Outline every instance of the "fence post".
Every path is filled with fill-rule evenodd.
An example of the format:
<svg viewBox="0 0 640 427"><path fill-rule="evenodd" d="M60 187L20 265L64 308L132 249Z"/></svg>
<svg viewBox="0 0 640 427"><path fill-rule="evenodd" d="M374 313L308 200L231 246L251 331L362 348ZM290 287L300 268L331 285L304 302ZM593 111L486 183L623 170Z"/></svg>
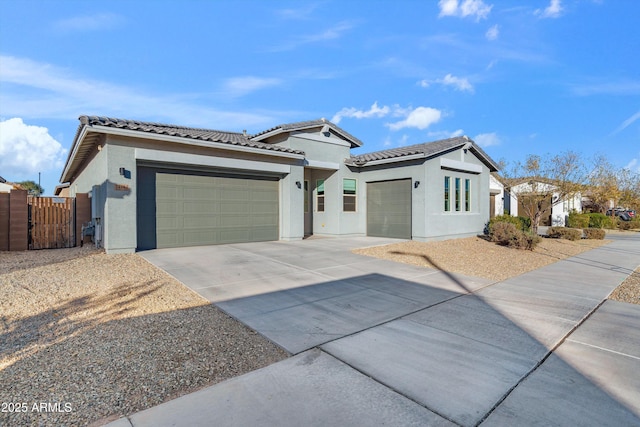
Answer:
<svg viewBox="0 0 640 427"><path fill-rule="evenodd" d="M10 197L9 193L0 193L0 251L8 251L9 249L10 218Z"/></svg>
<svg viewBox="0 0 640 427"><path fill-rule="evenodd" d="M23 251L28 249L28 215L27 190L14 190L9 193L9 251Z"/></svg>

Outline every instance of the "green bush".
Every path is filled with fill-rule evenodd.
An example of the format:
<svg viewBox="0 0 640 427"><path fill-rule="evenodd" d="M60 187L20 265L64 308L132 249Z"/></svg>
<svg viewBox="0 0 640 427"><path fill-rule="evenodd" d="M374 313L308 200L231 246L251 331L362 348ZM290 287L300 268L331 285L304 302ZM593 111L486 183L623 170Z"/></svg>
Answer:
<svg viewBox="0 0 640 427"><path fill-rule="evenodd" d="M610 229L614 229L618 228L618 219L615 217L607 216L607 218L605 222L604 223L603 228Z"/></svg>
<svg viewBox="0 0 640 427"><path fill-rule="evenodd" d="M556 238L566 239L571 241L580 240L582 236L582 230L578 229L562 227L550 227L547 233L549 237Z"/></svg>
<svg viewBox="0 0 640 427"><path fill-rule="evenodd" d="M601 240L605 238L605 232L603 229L599 228L585 228L587 229L583 229L584 234L586 239L594 239Z"/></svg>
<svg viewBox="0 0 640 427"><path fill-rule="evenodd" d="M592 213L588 214L588 216L589 220L588 225L589 228L603 228L608 224L609 220L609 219L606 215L599 213ZM581 227L584 228L586 227Z"/></svg>
<svg viewBox="0 0 640 427"><path fill-rule="evenodd" d="M526 233L520 230L511 222L495 222L490 228L490 234L491 241L506 246L519 249L524 249L533 250L535 247L541 240L539 236Z"/></svg>
<svg viewBox="0 0 640 427"><path fill-rule="evenodd" d="M521 216L516 217L519 219L521 223L523 228L521 228L522 230L526 232L530 231L531 225L531 219L527 217Z"/></svg>
<svg viewBox="0 0 640 427"><path fill-rule="evenodd" d="M567 227L574 228L586 228L590 226L590 218L588 214L583 214L579 213L572 209L568 216Z"/></svg>
<svg viewBox="0 0 640 427"><path fill-rule="evenodd" d="M510 223L514 225L516 229L523 231L529 231L531 222L529 218L521 217L516 217L508 215L499 215L501 216L496 216L489 221L487 229L487 233L490 234L494 224L501 223Z"/></svg>

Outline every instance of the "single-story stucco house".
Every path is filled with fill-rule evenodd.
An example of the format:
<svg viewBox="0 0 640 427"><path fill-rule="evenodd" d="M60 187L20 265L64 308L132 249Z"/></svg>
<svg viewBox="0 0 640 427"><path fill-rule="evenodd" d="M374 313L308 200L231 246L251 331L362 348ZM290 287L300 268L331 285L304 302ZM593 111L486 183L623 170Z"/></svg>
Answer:
<svg viewBox="0 0 640 427"><path fill-rule="evenodd" d="M80 116L80 123L61 177L71 196L88 192L92 199L92 213L98 239L109 254L156 248L257 241L302 239L306 235L341 236L382 236L424 241L471 236L482 232L490 211L490 172L497 171L497 165L479 146L466 136L352 156L351 150L363 146L362 141L325 119L280 125L253 135L93 116Z"/></svg>
<svg viewBox="0 0 640 427"><path fill-rule="evenodd" d="M582 212L582 196L580 192L570 196L565 197L561 197L558 191L554 191L557 187L552 183L542 181L529 178L519 178L512 181L507 189L505 189L505 207L512 216L528 216L526 211L522 205L524 199L528 193L539 191L545 194L549 194L549 199L545 202L547 210L544 216L542 217L539 225L546 226L565 226L568 215L571 211Z"/></svg>

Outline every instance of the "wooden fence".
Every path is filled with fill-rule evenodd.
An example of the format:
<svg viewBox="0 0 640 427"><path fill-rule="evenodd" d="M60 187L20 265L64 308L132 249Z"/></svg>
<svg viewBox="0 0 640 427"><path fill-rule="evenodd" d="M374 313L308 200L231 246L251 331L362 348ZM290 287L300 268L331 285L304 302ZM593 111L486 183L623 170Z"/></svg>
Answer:
<svg viewBox="0 0 640 427"><path fill-rule="evenodd" d="M29 197L29 249L42 249L67 248L75 246L75 225L74 221L75 205L75 198L59 197Z"/></svg>
<svg viewBox="0 0 640 427"><path fill-rule="evenodd" d="M91 218L91 204L87 194L77 194L75 198L45 197L35 197L27 196L27 192L23 190L12 190L11 193L0 193L0 251L18 251L30 249L48 249L73 247L79 245L82 224L88 222Z"/></svg>

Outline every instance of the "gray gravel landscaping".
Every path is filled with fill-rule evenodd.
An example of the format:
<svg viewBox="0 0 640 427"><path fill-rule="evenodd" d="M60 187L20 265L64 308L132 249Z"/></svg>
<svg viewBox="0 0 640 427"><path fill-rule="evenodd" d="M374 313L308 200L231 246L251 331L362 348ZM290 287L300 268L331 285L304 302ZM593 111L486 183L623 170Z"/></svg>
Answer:
<svg viewBox="0 0 640 427"><path fill-rule="evenodd" d="M225 314L166 274L136 255L110 255L86 247L81 248L20 252L14 253L0 252L0 333L0 401L5 405L0 415L0 425L22 426L39 425L88 425L128 415L198 389L265 366L288 357L283 350Z"/></svg>

